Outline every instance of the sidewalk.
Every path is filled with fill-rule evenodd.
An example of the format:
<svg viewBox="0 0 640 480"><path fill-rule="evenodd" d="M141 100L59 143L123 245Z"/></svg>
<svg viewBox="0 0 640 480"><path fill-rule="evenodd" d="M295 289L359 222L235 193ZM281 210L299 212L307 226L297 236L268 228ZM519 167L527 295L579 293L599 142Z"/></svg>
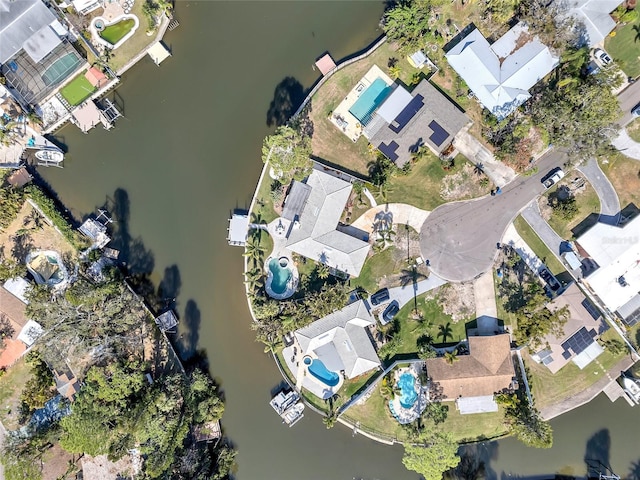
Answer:
<svg viewBox="0 0 640 480"><path fill-rule="evenodd" d="M526 264L536 275L539 270L544 264L541 259L537 257L533 251L520 236L513 224L510 224L505 233L501 242L514 248Z"/></svg>

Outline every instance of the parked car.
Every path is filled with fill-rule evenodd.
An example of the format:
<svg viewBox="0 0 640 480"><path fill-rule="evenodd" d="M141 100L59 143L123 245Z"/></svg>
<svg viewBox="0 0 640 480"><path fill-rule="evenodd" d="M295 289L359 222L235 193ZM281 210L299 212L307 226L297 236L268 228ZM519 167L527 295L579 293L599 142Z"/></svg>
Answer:
<svg viewBox="0 0 640 480"><path fill-rule="evenodd" d="M565 175L564 171L558 167L549 172L542 180L543 185L548 189L560 181Z"/></svg>
<svg viewBox="0 0 640 480"><path fill-rule="evenodd" d="M399 311L399 306L398 302L394 300L394 301L389 304L384 311L381 318L381 325L385 325L392 321L395 316Z"/></svg>
<svg viewBox="0 0 640 480"><path fill-rule="evenodd" d="M389 291L387 288L383 288L375 293L370 297L370 303L374 306L380 305L382 303L390 299Z"/></svg>
<svg viewBox="0 0 640 480"><path fill-rule="evenodd" d="M558 291L561 287L561 285L557 278L551 274L551 272L545 267L541 267L539 271L540 276L546 283L550 289L554 292Z"/></svg>
<svg viewBox="0 0 640 480"><path fill-rule="evenodd" d="M631 111L631 113L633 117L640 117L640 104L637 104Z"/></svg>
<svg viewBox="0 0 640 480"><path fill-rule="evenodd" d="M599 63L602 67L605 67L610 64L612 60L610 56L603 50L599 48L594 50L594 58L598 64Z"/></svg>

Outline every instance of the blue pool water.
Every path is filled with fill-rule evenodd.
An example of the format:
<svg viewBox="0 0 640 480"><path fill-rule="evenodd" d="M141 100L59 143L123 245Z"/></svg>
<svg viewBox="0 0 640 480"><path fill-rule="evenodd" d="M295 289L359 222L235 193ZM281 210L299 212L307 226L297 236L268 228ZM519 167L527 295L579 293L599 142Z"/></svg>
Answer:
<svg viewBox="0 0 640 480"><path fill-rule="evenodd" d="M415 378L412 374L408 373L403 373L400 377L398 381L398 386L401 392L400 399L400 403L402 407L407 409L413 406L417 399L418 395L415 389Z"/></svg>
<svg viewBox="0 0 640 480"><path fill-rule="evenodd" d="M269 269L273 275L272 280L270 285L273 292L277 294L281 294L285 292L287 288L287 284L291 278L292 274L291 270L287 267L281 267L279 263L279 259L273 258L269 263Z"/></svg>
<svg viewBox="0 0 640 480"><path fill-rule="evenodd" d="M377 78L360 96L350 109L349 112L356 117L363 126L366 126L369 122L374 111L378 108L391 92L392 90L381 78Z"/></svg>
<svg viewBox="0 0 640 480"><path fill-rule="evenodd" d="M339 375L335 372L328 370L321 360L315 359L311 363L308 368L310 373L316 378L330 387L336 386L339 382Z"/></svg>

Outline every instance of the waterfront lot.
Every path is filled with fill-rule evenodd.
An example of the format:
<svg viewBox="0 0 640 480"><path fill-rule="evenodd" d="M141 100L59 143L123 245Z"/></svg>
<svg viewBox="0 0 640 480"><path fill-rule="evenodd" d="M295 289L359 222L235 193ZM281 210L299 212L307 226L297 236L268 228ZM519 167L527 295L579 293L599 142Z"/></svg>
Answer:
<svg viewBox="0 0 640 480"><path fill-rule="evenodd" d="M359 428L387 439L395 439L399 441L409 441L409 436L406 428L399 424L389 411L388 400L381 395L379 385L376 385L368 399L362 404L356 404L349 409L343 417L351 423L359 423ZM463 443L500 437L506 434L507 430L504 424L504 412L501 406L498 412L468 415L461 415L456 409L455 402L443 402L449 409L447 418L444 423L440 424L435 428L451 433L456 441Z"/></svg>
<svg viewBox="0 0 640 480"><path fill-rule="evenodd" d="M638 36L638 28L640 28L640 18L635 21L619 27L614 30L615 36L607 36L605 40L605 48L614 60L621 61L621 66L626 75L632 77L636 77L640 75L640 59L638 56L638 46L637 42Z"/></svg>
<svg viewBox="0 0 640 480"><path fill-rule="evenodd" d="M523 351L523 358L529 373L528 377L532 392L535 399L537 408L541 409L560 402L586 389L602 378L606 372L626 355L626 351L614 355L607 349L581 371L574 363L570 362L554 375L544 366L533 361L529 355L528 351ZM614 330L610 329L600 337L604 340L620 338Z"/></svg>

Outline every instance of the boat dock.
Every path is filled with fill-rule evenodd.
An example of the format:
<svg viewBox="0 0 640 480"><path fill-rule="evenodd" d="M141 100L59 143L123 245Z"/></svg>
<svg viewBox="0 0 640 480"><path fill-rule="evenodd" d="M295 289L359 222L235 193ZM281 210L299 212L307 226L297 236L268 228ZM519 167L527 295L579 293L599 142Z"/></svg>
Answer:
<svg viewBox="0 0 640 480"><path fill-rule="evenodd" d="M304 412L305 405L300 401L300 397L298 393L292 390L281 389L270 401L270 404L283 420L284 423L291 427L301 419L304 417Z"/></svg>
<svg viewBox="0 0 640 480"><path fill-rule="evenodd" d="M634 406L635 404L629 396L629 395L620 385L617 381L612 381L603 391L610 400L614 402L619 398L623 398L630 406Z"/></svg>
<svg viewBox="0 0 640 480"><path fill-rule="evenodd" d="M227 238L229 245L236 246L245 246L247 240L249 228L249 219L248 212L244 211L234 211L229 221L228 232Z"/></svg>

